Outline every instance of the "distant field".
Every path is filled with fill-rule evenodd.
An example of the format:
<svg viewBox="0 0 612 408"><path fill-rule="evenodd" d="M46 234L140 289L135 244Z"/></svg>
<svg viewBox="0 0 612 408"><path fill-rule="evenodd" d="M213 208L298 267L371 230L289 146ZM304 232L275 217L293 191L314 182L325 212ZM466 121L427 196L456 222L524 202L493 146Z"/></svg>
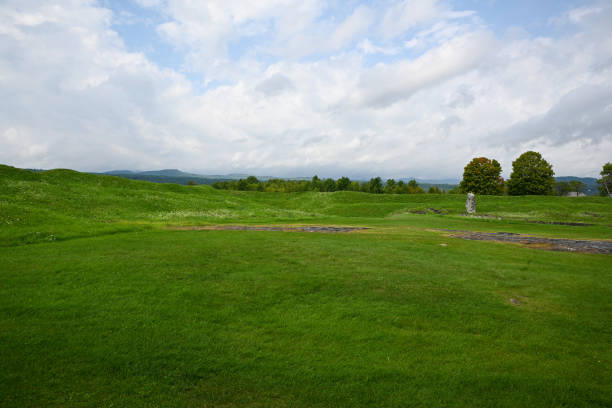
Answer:
<svg viewBox="0 0 612 408"><path fill-rule="evenodd" d="M522 233L543 237L612 240L612 199L600 197L477 197L479 218L464 217L464 195L375 195L360 193L267 193L220 191L206 186L159 184L59 170L34 173L0 165L0 407L46 406L321 407L607 407L612 405L612 331L612 255L554 252L498 242L470 241L449 237L445 229ZM173 230L176 226L217 225L344 225L370 227L363 231L339 234L272 231ZM587 224L575 225L539 224L532 221Z"/></svg>

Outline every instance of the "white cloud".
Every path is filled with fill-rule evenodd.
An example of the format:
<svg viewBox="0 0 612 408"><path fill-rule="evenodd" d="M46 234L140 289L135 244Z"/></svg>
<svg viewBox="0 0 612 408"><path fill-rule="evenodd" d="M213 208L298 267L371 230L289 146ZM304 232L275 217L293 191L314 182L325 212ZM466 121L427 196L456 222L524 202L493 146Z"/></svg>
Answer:
<svg viewBox="0 0 612 408"><path fill-rule="evenodd" d="M5 0L0 9L0 97L5 102L0 113L0 162L25 167L67 167L88 170L169 168L222 172L247 170L270 174L335 175L457 177L471 157L486 155L500 160L507 174L512 160L528 147L539 149L560 174L595 175L609 158L612 135L612 29L608 23L612 7L602 4L565 14L573 30L557 37L533 37L527 33L495 37L485 26L470 19L473 13L454 10L444 1L430 1L377 3L379 7L353 5L332 15L328 11L335 4L318 1L276 0L268 2L219 1L197 2L140 0L141 4L161 10L168 19L157 30L185 53L191 72L220 83L201 92L181 73L159 67L144 55L127 51L121 37L112 29L113 13L89 1L57 2ZM235 40L251 40L245 53L236 58L227 51Z"/></svg>
<svg viewBox="0 0 612 408"><path fill-rule="evenodd" d="M382 34L386 38L392 38L398 36L415 27L433 20L440 15L446 10L439 0L400 0L387 9L382 20L379 28Z"/></svg>
<svg viewBox="0 0 612 408"><path fill-rule="evenodd" d="M326 48L330 50L335 50L343 47L347 45L358 35L364 33L373 22L373 18L371 10L364 6L360 6L335 29L329 38Z"/></svg>
<svg viewBox="0 0 612 408"><path fill-rule="evenodd" d="M493 44L492 34L485 32L474 32L461 37L456 37L437 48L431 50L414 60L404 60L391 65L381 64L364 73L358 90L352 97L353 102L360 106L376 106L383 107L399 100L407 98L423 88L442 82L453 76L463 74L468 70L476 67L482 58L490 51Z"/></svg>
<svg viewBox="0 0 612 408"><path fill-rule="evenodd" d="M275 37L274 42L278 44L272 47L277 48L282 44L293 41L309 29L312 23L323 11L323 3L318 0L276 0L249 2L238 0L210 0L204 3L178 0L168 0L164 2L153 3L152 6L159 8L172 19L158 26L158 32L176 46L186 48L188 55L188 68L210 74L207 66L223 64L227 58L228 44L249 33L268 34ZM344 31L354 29L359 22L350 22ZM336 41L342 40L343 33L340 32ZM364 19L361 13L354 18Z"/></svg>
<svg viewBox="0 0 612 408"><path fill-rule="evenodd" d="M384 47L373 44L367 37L358 44L358 47L363 53L368 54L376 54L378 53L388 55L396 55L400 53L400 50L396 47Z"/></svg>
<svg viewBox="0 0 612 408"><path fill-rule="evenodd" d="M267 95L276 95L286 91L296 89L292 81L280 73L277 73L266 79L257 85L256 90L257 90Z"/></svg>
<svg viewBox="0 0 612 408"><path fill-rule="evenodd" d="M610 137L612 133L612 83L604 86L586 85L574 89L561 97L557 103L550 108L545 114L533 116L505 130L501 137L504 143L511 145L518 143L533 142L546 143L550 145L563 145L574 141L581 140L590 144L598 144L604 139ZM494 143L500 142L495 140L488 141Z"/></svg>

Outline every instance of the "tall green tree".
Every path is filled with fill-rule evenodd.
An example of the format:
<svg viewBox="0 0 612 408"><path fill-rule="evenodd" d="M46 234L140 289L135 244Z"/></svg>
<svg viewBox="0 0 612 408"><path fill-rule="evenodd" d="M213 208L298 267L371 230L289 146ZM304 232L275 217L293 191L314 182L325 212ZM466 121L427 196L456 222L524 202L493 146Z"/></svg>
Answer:
<svg viewBox="0 0 612 408"><path fill-rule="evenodd" d="M321 186L321 191L328 192L332 192L336 191L336 183L333 179L329 178L328 178L324 180Z"/></svg>
<svg viewBox="0 0 612 408"><path fill-rule="evenodd" d="M369 192L372 193L379 194L383 193L383 188L382 179L379 177L375 177L377 178L372 178L369 182Z"/></svg>
<svg viewBox="0 0 612 408"><path fill-rule="evenodd" d="M460 184L460 191L463 193L471 192L476 194L489 195L499 195L503 193L503 188L504 180L500 175L502 170L501 165L494 159L492 160L485 157L473 158L465 167L462 180Z"/></svg>
<svg viewBox="0 0 612 408"><path fill-rule="evenodd" d="M384 193L388 194L392 194L396 192L396 181L393 179L387 179L384 189Z"/></svg>
<svg viewBox="0 0 612 408"><path fill-rule="evenodd" d="M409 194L420 194L424 193L424 191L416 181L414 178L407 183L407 189Z"/></svg>
<svg viewBox="0 0 612 408"><path fill-rule="evenodd" d="M570 192L575 192L579 194L584 192L586 189L586 184L578 180L573 180L568 183L570 188Z"/></svg>
<svg viewBox="0 0 612 408"><path fill-rule="evenodd" d="M248 189L248 183L246 179L240 179L237 184L237 189L243 191L249 190Z"/></svg>
<svg viewBox="0 0 612 408"><path fill-rule="evenodd" d="M555 182L554 187L554 188L556 195L560 196L564 196L568 194L571 190L571 187L569 182L561 181L559 182Z"/></svg>
<svg viewBox="0 0 612 408"><path fill-rule="evenodd" d="M529 151L522 154L512 163L513 170L507 184L509 195L548 195L553 193L554 179L554 172L551 165L544 159L539 152Z"/></svg>
<svg viewBox="0 0 612 408"><path fill-rule="evenodd" d="M606 163L603 168L600 174L602 178L597 180L598 185L599 184L598 188L600 192L600 195L605 196L612 194L612 163Z"/></svg>
<svg viewBox="0 0 612 408"><path fill-rule="evenodd" d="M399 180L396 185L395 188L396 193L401 194L407 194L408 192L408 187L404 182L403 180Z"/></svg>
<svg viewBox="0 0 612 408"><path fill-rule="evenodd" d="M311 185L310 189L313 191L321 191L322 183L320 179L316 174L315 176L313 176L311 181Z"/></svg>
<svg viewBox="0 0 612 408"><path fill-rule="evenodd" d="M351 183L350 179L347 177L342 177L336 181L336 188L339 192L340 191L348 190Z"/></svg>
<svg viewBox="0 0 612 408"><path fill-rule="evenodd" d="M351 181L348 187L348 190L357 192L360 191L361 186L359 182L360 181Z"/></svg>

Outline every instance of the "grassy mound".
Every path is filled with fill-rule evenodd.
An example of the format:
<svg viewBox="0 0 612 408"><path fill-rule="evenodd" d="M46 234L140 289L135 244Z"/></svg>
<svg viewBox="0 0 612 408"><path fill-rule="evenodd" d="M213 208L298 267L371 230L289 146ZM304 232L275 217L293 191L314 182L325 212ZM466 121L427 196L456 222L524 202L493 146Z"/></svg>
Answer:
<svg viewBox="0 0 612 408"><path fill-rule="evenodd" d="M56 170L33 172L0 165L0 245L11 245L140 230L175 224L256 223L282 222L305 223L349 223L365 218L375 223L395 225L411 218L414 211L435 214L431 209L445 216L438 224L453 227L466 226L457 216L464 212L464 197L460 195L378 195L353 192L319 193L314 192L292 193L268 193L225 191L217 190L205 185L186 186L135 181L113 176L95 175L66 170ZM609 199L600 197L512 197L478 196L478 212L517 221L522 224L525 219L559 221L571 220L605 226L612 223ZM602 237L597 228L593 228L593 237ZM534 231L526 226L522 231Z"/></svg>

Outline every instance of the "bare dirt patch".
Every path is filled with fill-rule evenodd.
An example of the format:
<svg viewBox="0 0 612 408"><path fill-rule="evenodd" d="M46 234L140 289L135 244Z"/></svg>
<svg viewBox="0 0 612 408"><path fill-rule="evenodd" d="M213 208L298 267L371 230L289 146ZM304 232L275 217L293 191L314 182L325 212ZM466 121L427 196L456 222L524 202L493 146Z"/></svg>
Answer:
<svg viewBox="0 0 612 408"><path fill-rule="evenodd" d="M612 255L612 241L575 240L567 239L549 238L535 237L522 234L503 232L479 232L455 230L444 230L452 233L450 236L470 240L479 240L518 243L533 248L553 251L574 252L581 252L605 254Z"/></svg>
<svg viewBox="0 0 612 408"><path fill-rule="evenodd" d="M426 214L435 214L439 215L447 213L446 212L446 210L441 209L443 210L432 208L428 208L424 209L414 209L409 211L410 213L415 214L425 215Z"/></svg>
<svg viewBox="0 0 612 408"><path fill-rule="evenodd" d="M296 231L309 232L332 233L345 233L370 229L366 227L347 227L325 226L252 226L230 225L218 225L216 226L189 226L171 227L171 229L182 230L221 230L244 231Z"/></svg>
<svg viewBox="0 0 612 408"><path fill-rule="evenodd" d="M530 220L526 220L527 223L542 224L558 225L573 226L594 226L595 224L584 223L576 222L564 222L548 221Z"/></svg>

